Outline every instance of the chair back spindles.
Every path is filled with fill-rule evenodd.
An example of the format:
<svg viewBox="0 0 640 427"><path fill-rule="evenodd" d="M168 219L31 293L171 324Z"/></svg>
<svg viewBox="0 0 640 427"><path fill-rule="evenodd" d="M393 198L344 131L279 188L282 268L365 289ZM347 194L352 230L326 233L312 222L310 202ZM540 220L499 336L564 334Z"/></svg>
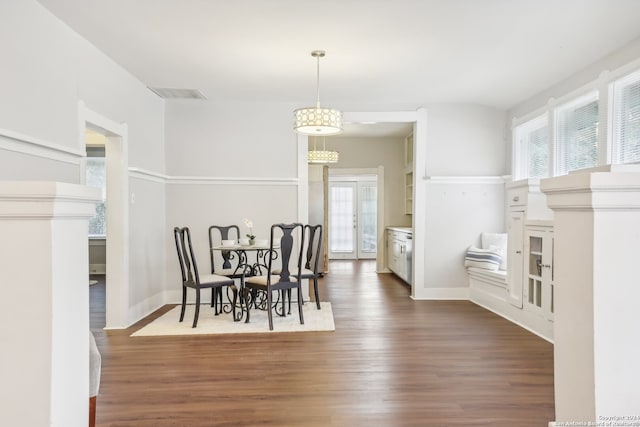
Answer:
<svg viewBox="0 0 640 427"><path fill-rule="evenodd" d="M274 249L274 233L278 228L282 234L280 238L281 264L280 278L278 282L289 282L290 280L289 262L290 262L293 249L293 232L299 228L299 224L277 224L272 226L271 239L271 249ZM271 268L268 270L272 271Z"/></svg>
<svg viewBox="0 0 640 427"><path fill-rule="evenodd" d="M180 227L174 227L174 236L181 272L182 281L183 283L187 281L187 275L183 253L182 237L182 233Z"/></svg>
<svg viewBox="0 0 640 427"><path fill-rule="evenodd" d="M307 241L307 247L305 268L314 272L318 273L318 265L322 241L322 225L305 225Z"/></svg>
<svg viewBox="0 0 640 427"><path fill-rule="evenodd" d="M276 303L272 305L272 292L279 292L279 300L282 304L281 309L277 311L280 316L286 316L285 302L287 295L289 300L289 313L291 309L291 296L292 290L296 289L300 323L304 325L304 317L302 311L301 279L298 274L303 264L304 243L305 228L301 223L284 224L272 224L270 232L270 248L266 254L267 272L266 276L250 277L246 279L246 299L251 291L251 300L257 307L257 292L260 291L267 295L263 304L268 313L269 329L273 330L272 310L277 310ZM279 269L274 269L274 259L279 259L281 265ZM249 322L251 302L247 306L247 322ZM296 265L295 272L291 272L294 261Z"/></svg>
<svg viewBox="0 0 640 427"><path fill-rule="evenodd" d="M208 231L209 237L209 244L210 248L214 248L216 241L216 231L220 236L220 245L223 240L227 240L235 234L235 240L239 239L240 235L240 231L238 225L221 226L214 225L210 226ZM228 269L232 267L231 260L232 255L231 251L221 251L222 260L222 269ZM211 272L215 274L214 251L210 250L211 268Z"/></svg>

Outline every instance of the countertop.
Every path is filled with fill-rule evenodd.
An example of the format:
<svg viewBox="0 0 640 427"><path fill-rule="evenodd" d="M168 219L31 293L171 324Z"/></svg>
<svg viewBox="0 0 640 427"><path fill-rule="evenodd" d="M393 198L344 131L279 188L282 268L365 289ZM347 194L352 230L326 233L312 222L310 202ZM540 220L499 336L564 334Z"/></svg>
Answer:
<svg viewBox="0 0 640 427"><path fill-rule="evenodd" d="M412 234L412 229L411 227L393 226L388 226L387 229L402 232Z"/></svg>

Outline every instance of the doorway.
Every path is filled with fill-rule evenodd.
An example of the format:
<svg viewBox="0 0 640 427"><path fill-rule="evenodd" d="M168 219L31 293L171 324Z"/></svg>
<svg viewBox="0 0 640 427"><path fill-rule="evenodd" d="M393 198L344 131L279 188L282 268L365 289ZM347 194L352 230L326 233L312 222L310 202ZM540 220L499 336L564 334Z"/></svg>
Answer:
<svg viewBox="0 0 640 427"><path fill-rule="evenodd" d="M343 175L329 180L329 228L328 232L329 240L329 259L375 259L377 254L377 208L378 204L377 195L377 175L359 175L347 176Z"/></svg>
<svg viewBox="0 0 640 427"><path fill-rule="evenodd" d="M106 255L105 277L108 278L109 285L106 289L105 301L106 329L118 329L127 327L129 323L128 314L129 296L129 253L128 238L129 220L128 197L128 171L127 150L128 132L126 124L117 123L87 108L83 102L79 102L79 114L83 144L85 140L86 129L90 129L104 138L104 148L106 183L106 199L109 204L105 214L105 225L108 236L105 247ZM86 157L81 172L81 182L86 183Z"/></svg>

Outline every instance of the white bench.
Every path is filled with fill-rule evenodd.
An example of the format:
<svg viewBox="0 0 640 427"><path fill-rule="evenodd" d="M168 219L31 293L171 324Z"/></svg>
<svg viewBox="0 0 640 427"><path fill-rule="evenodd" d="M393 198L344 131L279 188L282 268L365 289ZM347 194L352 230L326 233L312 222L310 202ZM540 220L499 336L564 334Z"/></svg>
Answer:
<svg viewBox="0 0 640 427"><path fill-rule="evenodd" d="M468 267L467 270L470 292L470 299L474 302L493 310L499 310L501 306L507 302L508 293L507 282L507 272L502 270L493 271L474 267Z"/></svg>

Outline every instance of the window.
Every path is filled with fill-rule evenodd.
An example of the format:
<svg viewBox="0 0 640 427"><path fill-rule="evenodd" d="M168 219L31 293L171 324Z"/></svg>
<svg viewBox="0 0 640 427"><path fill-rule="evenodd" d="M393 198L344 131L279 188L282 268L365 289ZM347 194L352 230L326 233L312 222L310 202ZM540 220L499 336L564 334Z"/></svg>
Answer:
<svg viewBox="0 0 640 427"><path fill-rule="evenodd" d="M545 114L527 122L517 127L516 131L518 158L520 163L516 172L517 179L532 178L541 178L549 176L549 145L547 116Z"/></svg>
<svg viewBox="0 0 640 427"><path fill-rule="evenodd" d="M556 121L556 168L555 175L563 175L571 171L596 166L598 158L598 100L597 93L592 93L558 108L555 113Z"/></svg>
<svg viewBox="0 0 640 427"><path fill-rule="evenodd" d="M613 98L612 103L612 163L627 163L640 161L640 70L614 82L612 94Z"/></svg>
<svg viewBox="0 0 640 427"><path fill-rule="evenodd" d="M89 221L89 236L96 237L102 237L106 236L106 173L104 152L104 148L87 147L86 172L86 185L102 189L102 201L97 204L96 209L96 214Z"/></svg>

